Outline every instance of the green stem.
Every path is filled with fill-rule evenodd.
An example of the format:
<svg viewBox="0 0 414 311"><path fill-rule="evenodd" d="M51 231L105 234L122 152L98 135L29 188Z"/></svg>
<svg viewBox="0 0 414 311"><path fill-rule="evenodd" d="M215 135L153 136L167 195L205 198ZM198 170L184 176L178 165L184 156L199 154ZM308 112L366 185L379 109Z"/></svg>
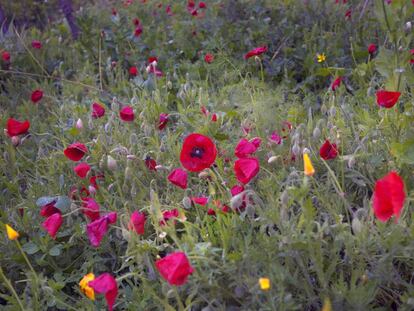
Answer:
<svg viewBox="0 0 414 311"><path fill-rule="evenodd" d="M6 285L9 289L13 295L16 299L17 303L18 303L21 310L25 311L25 309L20 299L11 283L7 278L4 273L2 268L0 266L0 274L4 281Z"/></svg>
<svg viewBox="0 0 414 311"><path fill-rule="evenodd" d="M22 248L21 245L18 240L14 240L16 241L16 244L21 253L29 267L32 272L36 278L37 280L37 274L34 269L25 253Z"/></svg>
<svg viewBox="0 0 414 311"><path fill-rule="evenodd" d="M180 297L176 286L174 286L173 289L175 295L177 300L178 306L178 310L181 311L185 311L185 308L183 303Z"/></svg>

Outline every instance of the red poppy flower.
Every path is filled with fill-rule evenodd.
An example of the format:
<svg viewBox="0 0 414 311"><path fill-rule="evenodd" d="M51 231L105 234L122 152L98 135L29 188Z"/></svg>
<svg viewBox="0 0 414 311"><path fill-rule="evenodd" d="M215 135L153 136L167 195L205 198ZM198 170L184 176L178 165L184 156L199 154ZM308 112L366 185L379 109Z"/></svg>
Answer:
<svg viewBox="0 0 414 311"><path fill-rule="evenodd" d="M205 106L201 106L201 110L200 108L202 114L206 116L210 115L209 114L209 112Z"/></svg>
<svg viewBox="0 0 414 311"><path fill-rule="evenodd" d="M192 274L194 270L191 265L185 253L181 252L174 252L155 262L155 265L160 274L170 285L174 285L179 286L184 284L187 282L188 276Z"/></svg>
<svg viewBox="0 0 414 311"><path fill-rule="evenodd" d="M377 48L378 47L374 44L370 44L368 47L368 53L372 56L375 52L376 54Z"/></svg>
<svg viewBox="0 0 414 311"><path fill-rule="evenodd" d="M209 200L208 201L208 197L191 197L191 201L195 204L196 204L200 205L205 206L207 205Z"/></svg>
<svg viewBox="0 0 414 311"><path fill-rule="evenodd" d="M153 63L149 65L146 69L147 73L150 73L155 74L156 77L161 77L163 76L163 72L157 68L155 64L153 64Z"/></svg>
<svg viewBox="0 0 414 311"><path fill-rule="evenodd" d="M215 216L216 214L215 210L213 208L209 208L207 212L208 215L211 216Z"/></svg>
<svg viewBox="0 0 414 311"><path fill-rule="evenodd" d="M101 217L87 225L86 229L88 237L92 246L97 247L100 245L101 241L108 230L108 226L109 224L113 224L116 222L117 218L117 214L116 212L112 212L102 217Z"/></svg>
<svg viewBox="0 0 414 311"><path fill-rule="evenodd" d="M86 163L84 162L82 162L80 163L74 167L74 171L81 179L85 178L89 171L91 167Z"/></svg>
<svg viewBox="0 0 414 311"><path fill-rule="evenodd" d="M331 90L334 91L340 86L342 81L342 77L337 77L333 82L331 85Z"/></svg>
<svg viewBox="0 0 414 311"><path fill-rule="evenodd" d="M69 159L76 162L77 161L79 161L88 151L87 147L83 144L78 142L76 142L66 147L68 148L64 149L64 155Z"/></svg>
<svg viewBox="0 0 414 311"><path fill-rule="evenodd" d="M197 133L194 133L187 136L184 141L180 156L180 161L183 166L188 170L192 172L198 172L202 170L210 167L214 162L216 158L217 154L217 150L215 145L212 140L208 137Z"/></svg>
<svg viewBox="0 0 414 311"><path fill-rule="evenodd" d="M142 34L143 30L141 27L142 26L139 26L135 28L134 32L134 36L137 38Z"/></svg>
<svg viewBox="0 0 414 311"><path fill-rule="evenodd" d="M256 176L260 169L260 165L258 159L256 158L243 158L236 161L235 162L234 167L234 171L237 178L240 183L246 184L248 183Z"/></svg>
<svg viewBox="0 0 414 311"><path fill-rule="evenodd" d="M204 9L207 8L206 3L202 1L200 1L198 6L199 6L200 9Z"/></svg>
<svg viewBox="0 0 414 311"><path fill-rule="evenodd" d="M61 213L61 211L57 208L55 207L56 201L53 201L41 207L40 214L43 217L48 217L56 213Z"/></svg>
<svg viewBox="0 0 414 311"><path fill-rule="evenodd" d="M7 122L7 135L11 137L20 135L25 134L27 133L30 127L30 122L26 120L26 121L21 122L13 118L9 118Z"/></svg>
<svg viewBox="0 0 414 311"><path fill-rule="evenodd" d="M140 24L140 20L138 18L134 18L133 20L133 24L136 26L139 26Z"/></svg>
<svg viewBox="0 0 414 311"><path fill-rule="evenodd" d="M86 216L92 221L93 221L97 220L100 216L100 207L98 203L92 198L87 198L82 198L82 213Z"/></svg>
<svg viewBox="0 0 414 311"><path fill-rule="evenodd" d="M387 222L394 214L396 222L399 219L404 203L406 195L404 189L404 182L400 176L395 172L393 171L381 179L378 180L375 185L373 197L373 207L375 216L382 222Z"/></svg>
<svg viewBox="0 0 414 311"><path fill-rule="evenodd" d="M250 51L246 54L244 55L244 59L246 59L246 60L254 56L258 56L266 52L267 52L268 49L267 46L261 46L263 47L258 47Z"/></svg>
<svg viewBox="0 0 414 311"><path fill-rule="evenodd" d="M414 49L411 49L410 52L411 56L414 56ZM410 59L410 63L413 64L414 64L414 59Z"/></svg>
<svg viewBox="0 0 414 311"><path fill-rule="evenodd" d="M183 189L185 189L187 188L187 184L188 176L187 172L179 168L175 169L168 175L168 180L173 184Z"/></svg>
<svg viewBox="0 0 414 311"><path fill-rule="evenodd" d="M134 211L131 215L129 224L129 228L130 230L134 230L138 235L143 235L145 230L146 217L145 214L138 211Z"/></svg>
<svg viewBox="0 0 414 311"><path fill-rule="evenodd" d="M89 180L90 185L91 185L97 189L99 189L99 187L97 183L97 180L100 179L104 179L104 175L102 174L94 176L92 176Z"/></svg>
<svg viewBox="0 0 414 311"><path fill-rule="evenodd" d="M319 153L321 158L325 160L334 159L337 157L338 153L337 145L334 143L335 144L331 144L329 140L326 140L324 144L321 147Z"/></svg>
<svg viewBox="0 0 414 311"><path fill-rule="evenodd" d="M214 55L210 53L207 53L204 58L205 62L209 64L211 64L214 60Z"/></svg>
<svg viewBox="0 0 414 311"><path fill-rule="evenodd" d="M166 126L168 122L169 118L168 114L164 113L161 113L159 116L158 128L159 130L163 130Z"/></svg>
<svg viewBox="0 0 414 311"><path fill-rule="evenodd" d="M171 5L168 5L166 8L166 13L168 16L172 16L173 15L171 7Z"/></svg>
<svg viewBox="0 0 414 311"><path fill-rule="evenodd" d="M348 9L345 14L345 18L346 20L350 20L352 16L352 10L350 9Z"/></svg>
<svg viewBox="0 0 414 311"><path fill-rule="evenodd" d="M2 60L5 62L10 62L10 53L6 51L3 51L2 54Z"/></svg>
<svg viewBox="0 0 414 311"><path fill-rule="evenodd" d="M93 280L88 283L88 286L92 287L95 292L99 294L104 294L108 307L109 311L113 311L113 306L115 302L116 298L118 294L118 286L116 280L113 276L108 273L104 273L99 276Z"/></svg>
<svg viewBox="0 0 414 311"><path fill-rule="evenodd" d="M217 122L217 114L215 113L213 113L211 119L212 122Z"/></svg>
<svg viewBox="0 0 414 311"><path fill-rule="evenodd" d="M94 102L92 105L92 118L96 119L99 118L103 117L105 114L105 109L101 104Z"/></svg>
<svg viewBox="0 0 414 311"><path fill-rule="evenodd" d="M392 108L397 102L401 94L400 92L396 92L381 90L380 90L376 92L376 96L377 104L382 107L387 108Z"/></svg>
<svg viewBox="0 0 414 311"><path fill-rule="evenodd" d="M39 89L37 89L33 91L31 95L31 100L33 103L37 103L42 99L43 95L43 91Z"/></svg>
<svg viewBox="0 0 414 311"><path fill-rule="evenodd" d="M170 220L173 220L174 225L176 221L176 217L177 219L179 215L179 213L178 209L174 209L172 210L167 210L162 213L163 217L163 219L158 223L162 226L167 224L166 223Z"/></svg>
<svg viewBox="0 0 414 311"><path fill-rule="evenodd" d="M134 113L133 108L129 106L124 106L120 111L120 117L123 121L128 122L129 122L133 121L135 117Z"/></svg>
<svg viewBox="0 0 414 311"><path fill-rule="evenodd" d="M131 66L129 69L129 74L134 77L137 76L138 72L138 70L136 66Z"/></svg>
<svg viewBox="0 0 414 311"><path fill-rule="evenodd" d="M157 164L155 160L149 157L148 156L145 160L145 164L148 169L152 171L156 171L156 168Z"/></svg>
<svg viewBox="0 0 414 311"><path fill-rule="evenodd" d="M242 138L239 142L235 149L235 153L236 157L241 158L246 158L257 151L258 147L256 145L244 138Z"/></svg>
<svg viewBox="0 0 414 311"><path fill-rule="evenodd" d="M55 213L50 216L42 223L42 227L47 231L50 236L54 239L56 238L57 231L58 231L63 222L63 219L60 212L56 213Z"/></svg>
<svg viewBox="0 0 414 311"><path fill-rule="evenodd" d="M158 57L154 56L150 56L148 59L148 63L151 64L154 62L157 62L158 64Z"/></svg>
<svg viewBox="0 0 414 311"><path fill-rule="evenodd" d="M40 49L42 48L42 44L41 42L37 40L33 40L31 44L34 49Z"/></svg>

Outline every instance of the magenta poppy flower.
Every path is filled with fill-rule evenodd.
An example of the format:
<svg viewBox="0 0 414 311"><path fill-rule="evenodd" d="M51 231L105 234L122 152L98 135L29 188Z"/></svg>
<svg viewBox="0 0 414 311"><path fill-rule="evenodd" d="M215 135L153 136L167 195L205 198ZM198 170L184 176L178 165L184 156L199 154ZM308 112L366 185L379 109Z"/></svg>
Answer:
<svg viewBox="0 0 414 311"><path fill-rule="evenodd" d="M108 230L108 225L113 224L116 222L117 218L117 214L116 212L112 212L95 220L87 225L86 229L88 237L92 246L97 247L100 245L101 241Z"/></svg>
<svg viewBox="0 0 414 311"><path fill-rule="evenodd" d="M56 213L55 213L50 216L42 223L42 227L47 231L50 236L54 239L56 238L57 231L58 231L63 222L63 219L60 212Z"/></svg>
<svg viewBox="0 0 414 311"><path fill-rule="evenodd" d="M345 18L346 20L350 20L352 17L352 10L350 9L348 9L345 14Z"/></svg>
<svg viewBox="0 0 414 311"><path fill-rule="evenodd" d="M136 26L139 26L140 24L140 20L138 18L134 18L133 20L133 24Z"/></svg>
<svg viewBox="0 0 414 311"><path fill-rule="evenodd" d="M152 171L156 171L156 168L157 164L155 160L150 157L147 157L145 160L145 164L148 169Z"/></svg>
<svg viewBox="0 0 414 311"><path fill-rule="evenodd" d="M377 48L378 47L374 44L370 44L368 47L368 53L372 56L375 52L376 54Z"/></svg>
<svg viewBox="0 0 414 311"><path fill-rule="evenodd" d="M260 165L258 159L256 158L241 158L243 159L238 159L234 164L234 170L236 177L238 181L244 184L246 184L250 182L258 173L260 169Z"/></svg>
<svg viewBox="0 0 414 311"><path fill-rule="evenodd" d="M138 211L134 211L131 215L129 224L129 228L130 230L134 230L138 235L143 235L145 230L146 216L145 214Z"/></svg>
<svg viewBox="0 0 414 311"><path fill-rule="evenodd" d="M236 186L233 186L230 190L232 196L235 196L240 193L244 191L245 190L243 186L239 185L234 185Z"/></svg>
<svg viewBox="0 0 414 311"><path fill-rule="evenodd" d="M69 159L76 162L83 158L83 157L88 151L87 147L83 144L78 142L76 142L66 147L68 148L64 149L64 155Z"/></svg>
<svg viewBox="0 0 414 311"><path fill-rule="evenodd" d="M334 91L340 86L342 81L342 77L337 77L333 82L331 85L331 90Z"/></svg>
<svg viewBox="0 0 414 311"><path fill-rule="evenodd" d="M211 119L212 122L217 122L217 118L218 120L217 115L216 113L215 113L213 113Z"/></svg>
<svg viewBox="0 0 414 311"><path fill-rule="evenodd" d="M185 189L187 188L187 184L188 176L187 172L179 168L175 168L168 176L168 180L173 184L183 189Z"/></svg>
<svg viewBox="0 0 414 311"><path fill-rule="evenodd" d="M207 53L204 58L205 62L209 64L211 64L214 60L214 55L210 53Z"/></svg>
<svg viewBox="0 0 414 311"><path fill-rule="evenodd" d="M159 223L161 226L166 225L167 222L171 220L173 220L174 225L176 221L176 217L177 219L179 215L179 213L178 209L174 209L172 210L167 210L162 213L163 217L163 218Z"/></svg>
<svg viewBox="0 0 414 311"><path fill-rule="evenodd" d="M56 201L53 201L41 207L40 214L42 217L46 217L46 218L56 213L61 213L61 211L57 208L55 207Z"/></svg>
<svg viewBox="0 0 414 311"><path fill-rule="evenodd" d="M10 62L10 53L6 51L3 51L2 54L2 60L7 63Z"/></svg>
<svg viewBox="0 0 414 311"><path fill-rule="evenodd" d="M156 77L161 77L163 76L163 72L156 67L156 65L152 64L150 64L147 68L147 72L150 73L155 74Z"/></svg>
<svg viewBox="0 0 414 311"><path fill-rule="evenodd" d="M82 198L82 213L90 219L90 221L94 221L98 219L100 216L100 207L98 203L92 198L91 198L85 197L87 198Z"/></svg>
<svg viewBox="0 0 414 311"><path fill-rule="evenodd" d="M129 72L130 76L133 76L134 77L138 75L138 70L136 66L132 66L129 68Z"/></svg>
<svg viewBox="0 0 414 311"><path fill-rule="evenodd" d="M242 138L239 142L235 149L235 153L236 157L241 158L246 158L248 157L257 151L258 148L257 145L256 145L244 138Z"/></svg>
<svg viewBox="0 0 414 311"><path fill-rule="evenodd" d="M191 197L191 201L195 204L202 205L200 206L205 206L207 205L209 200L208 201L208 197Z"/></svg>
<svg viewBox="0 0 414 311"><path fill-rule="evenodd" d="M37 89L33 91L31 95L31 101L35 104L39 102L42 99L43 95L43 91L39 89Z"/></svg>
<svg viewBox="0 0 414 311"><path fill-rule="evenodd" d="M282 142L282 137L276 132L278 131L273 131L270 136L269 138L270 142L275 144L280 145Z"/></svg>
<svg viewBox="0 0 414 311"><path fill-rule="evenodd" d="M27 133L30 127L30 122L28 121L27 120L22 122L17 120L13 118L9 118L7 122L7 135L11 137L25 134Z"/></svg>
<svg viewBox="0 0 414 311"><path fill-rule="evenodd" d="M174 252L155 262L155 266L160 274L170 285L174 285L179 286L184 284L187 282L188 278L194 271L185 253L181 252Z"/></svg>
<svg viewBox="0 0 414 311"><path fill-rule="evenodd" d="M321 147L319 153L321 158L325 160L335 159L337 157L338 153L338 149L336 144L331 144L329 140L326 140L322 146Z"/></svg>
<svg viewBox="0 0 414 311"><path fill-rule="evenodd" d="M404 205L406 195L404 189L404 182L400 176L396 172L392 171L384 177L376 182L374 190L373 199L373 207L375 216L381 221L384 222L388 221L394 215L397 222L399 218Z"/></svg>
<svg viewBox="0 0 414 311"><path fill-rule="evenodd" d="M169 115L166 113L161 113L159 116L158 128L159 130L163 130L166 126L168 122L169 118Z"/></svg>
<svg viewBox="0 0 414 311"><path fill-rule="evenodd" d="M120 111L120 116L121 120L126 121L124 122L129 122L134 121L135 116L134 113L133 108L129 106L124 106Z"/></svg>
<svg viewBox="0 0 414 311"><path fill-rule="evenodd" d="M401 94L400 92L396 92L383 90L380 90L376 92L376 100L378 105L385 108L392 108L397 102Z"/></svg>
<svg viewBox="0 0 414 311"><path fill-rule="evenodd" d="M101 104L94 102L92 105L92 114L91 112L92 118L94 118L95 119L103 117L105 114L105 109Z"/></svg>
<svg viewBox="0 0 414 311"><path fill-rule="evenodd" d="M262 47L258 47L250 51L246 54L244 55L244 59L246 59L246 60L254 56L258 56L266 52L267 52L268 49L267 46L260 46Z"/></svg>
<svg viewBox="0 0 414 311"><path fill-rule="evenodd" d="M180 156L180 161L184 168L192 172L198 172L210 167L214 162L216 158L217 154L217 150L215 145L212 140L208 137L197 133L194 133L187 136L184 140Z"/></svg>
<svg viewBox="0 0 414 311"><path fill-rule="evenodd" d="M171 7L171 5L167 5L166 9L166 13L168 16L172 16L173 15Z"/></svg>
<svg viewBox="0 0 414 311"><path fill-rule="evenodd" d="M42 43L38 40L33 40L31 44L34 49L41 49L42 47Z"/></svg>
<svg viewBox="0 0 414 311"><path fill-rule="evenodd" d="M88 283L88 286L92 287L95 292L99 294L104 294L108 306L108 310L111 311L113 310L113 306L116 300L118 293L118 286L116 280L113 276L108 273L104 273L99 276L93 280Z"/></svg>
<svg viewBox="0 0 414 311"><path fill-rule="evenodd" d="M206 3L202 1L200 1L198 6L199 6L200 9L206 9L207 7Z"/></svg>
<svg viewBox="0 0 414 311"><path fill-rule="evenodd" d="M87 163L83 162L82 162L78 164L73 169L76 174L81 178L85 178L88 173L89 172L91 168Z"/></svg>

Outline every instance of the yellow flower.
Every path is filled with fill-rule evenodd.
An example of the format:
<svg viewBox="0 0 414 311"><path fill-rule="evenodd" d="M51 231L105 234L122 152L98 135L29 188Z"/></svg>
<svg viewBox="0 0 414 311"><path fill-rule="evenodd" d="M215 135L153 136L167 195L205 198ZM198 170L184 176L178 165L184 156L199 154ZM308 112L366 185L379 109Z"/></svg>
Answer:
<svg viewBox="0 0 414 311"><path fill-rule="evenodd" d="M324 305L323 303L322 310L320 311L332 311L332 305L330 300L327 296L324 300Z"/></svg>
<svg viewBox="0 0 414 311"><path fill-rule="evenodd" d="M6 230L7 234L9 240L14 240L18 239L20 235L19 234L19 233L12 228L12 227L7 224L4 226L6 226Z"/></svg>
<svg viewBox="0 0 414 311"><path fill-rule="evenodd" d="M312 176L315 172L315 170L313 166L309 156L308 153L304 153L303 155L304 165L304 174L307 176Z"/></svg>
<svg viewBox="0 0 414 311"><path fill-rule="evenodd" d="M270 281L268 278L259 278L259 283L261 290L265 291L269 290L271 286Z"/></svg>
<svg viewBox="0 0 414 311"><path fill-rule="evenodd" d="M94 300L95 300L94 290L87 284L91 281L95 279L95 277L93 273L89 273L85 275L79 283L80 288L81 290L89 299Z"/></svg>
<svg viewBox="0 0 414 311"><path fill-rule="evenodd" d="M326 60L326 56L323 52L322 54L318 53L316 54L318 63L321 63L325 61Z"/></svg>

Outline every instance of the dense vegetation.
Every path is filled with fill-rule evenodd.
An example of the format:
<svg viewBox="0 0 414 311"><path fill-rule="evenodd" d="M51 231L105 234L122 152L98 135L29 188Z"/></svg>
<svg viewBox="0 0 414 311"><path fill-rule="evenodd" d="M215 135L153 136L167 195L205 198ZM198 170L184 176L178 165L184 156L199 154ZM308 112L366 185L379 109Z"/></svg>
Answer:
<svg viewBox="0 0 414 311"><path fill-rule="evenodd" d="M412 25L414 2L407 0L336 0L180 1L126 0L112 2L109 6L99 2L81 8L76 0L73 17L80 34L74 37L67 19L60 16L43 21L57 1L35 5L37 17L20 27L10 26L0 38L0 126L6 130L0 137L0 194L2 234L0 241L0 300L2 310L103 310L114 305L114 310L414 310L414 225L411 210L414 198L414 103L412 95L414 55ZM30 12L34 7L20 8L16 1L3 7L6 12Z"/></svg>

